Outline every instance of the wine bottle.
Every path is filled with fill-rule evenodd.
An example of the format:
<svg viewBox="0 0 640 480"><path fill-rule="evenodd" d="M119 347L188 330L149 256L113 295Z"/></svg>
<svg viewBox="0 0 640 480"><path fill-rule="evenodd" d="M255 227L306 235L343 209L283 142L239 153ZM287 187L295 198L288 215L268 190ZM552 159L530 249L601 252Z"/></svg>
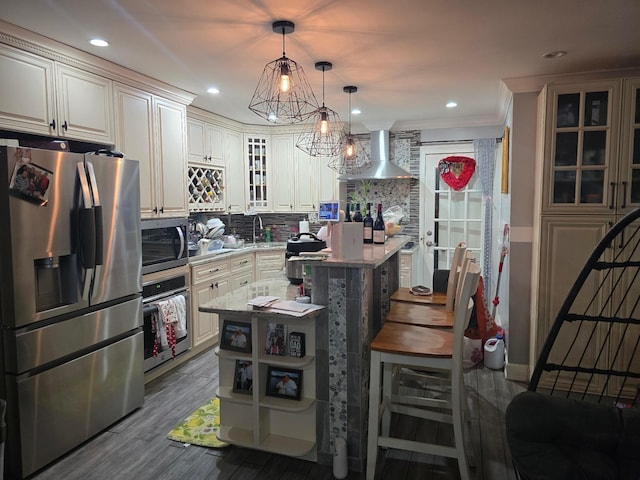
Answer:
<svg viewBox="0 0 640 480"><path fill-rule="evenodd" d="M373 225L373 244L385 244L385 225L382 214L382 205L380 202L377 207L377 217Z"/></svg>
<svg viewBox="0 0 640 480"><path fill-rule="evenodd" d="M367 202L367 210L363 222L363 242L366 244L373 243L373 229L374 223L373 219L371 215L371 204Z"/></svg>
<svg viewBox="0 0 640 480"><path fill-rule="evenodd" d="M362 222L363 220L362 214L360 208L360 204L358 203L356 203L356 210L353 216L353 221L356 222Z"/></svg>
<svg viewBox="0 0 640 480"><path fill-rule="evenodd" d="M352 220L350 212L350 204L348 201L346 204L345 218L345 222L352 222Z"/></svg>

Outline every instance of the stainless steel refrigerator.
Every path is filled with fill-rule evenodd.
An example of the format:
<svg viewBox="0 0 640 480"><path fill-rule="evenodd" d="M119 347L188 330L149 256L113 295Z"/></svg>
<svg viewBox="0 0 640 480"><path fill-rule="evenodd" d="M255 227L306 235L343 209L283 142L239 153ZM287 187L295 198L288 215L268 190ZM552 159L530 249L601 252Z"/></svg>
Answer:
<svg viewBox="0 0 640 480"><path fill-rule="evenodd" d="M38 470L142 405L144 398L139 172L137 161L111 156L62 152L28 148L0 147L0 309L2 321L2 382L0 397L7 400L7 439L5 445L5 472L11 477L23 478Z"/></svg>

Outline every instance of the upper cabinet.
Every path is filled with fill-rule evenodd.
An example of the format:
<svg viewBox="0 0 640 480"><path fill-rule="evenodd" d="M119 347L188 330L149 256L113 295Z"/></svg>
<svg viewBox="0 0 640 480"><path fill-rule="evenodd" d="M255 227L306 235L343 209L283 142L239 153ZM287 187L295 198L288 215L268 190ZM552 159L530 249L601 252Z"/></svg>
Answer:
<svg viewBox="0 0 640 480"><path fill-rule="evenodd" d="M223 165L223 129L215 125L211 124L195 119L189 118L187 123L188 135L188 159L190 163L196 163L211 164L220 166Z"/></svg>
<svg viewBox="0 0 640 480"><path fill-rule="evenodd" d="M640 205L640 191L638 181L633 185L634 168L632 158L634 134L634 97L637 93L637 81L611 80L574 85L557 85L546 87L544 94L546 99L542 213L622 213ZM619 123L622 116L624 128Z"/></svg>
<svg viewBox="0 0 640 480"><path fill-rule="evenodd" d="M634 78L625 80L623 93L624 103L622 129L621 137L625 139L622 144L621 155L621 174L627 183L622 183L622 203L620 206L621 210L627 211L640 205L640 78Z"/></svg>
<svg viewBox="0 0 640 480"><path fill-rule="evenodd" d="M141 189L140 194L142 218L187 216L186 175L186 114L184 106L129 86L116 84L115 88L117 128L116 148L125 153L127 157L139 161Z"/></svg>
<svg viewBox="0 0 640 480"><path fill-rule="evenodd" d="M273 212L284 213L309 213L316 212L320 201L324 200L337 199L338 182L336 173L327 166L328 160L323 157L313 157L295 146L298 134L292 133L275 133L269 136L259 138L259 142L266 142L267 158L263 160L255 157L257 152L263 153L254 142L248 146L253 153L248 155L247 164L249 169L248 176L249 181L260 182L249 188L250 199L249 204L257 210L263 208ZM257 202L251 203L251 195L266 195L268 200L259 205ZM247 140L258 138L250 135ZM260 171L256 172L256 160ZM268 163L268 171L264 170Z"/></svg>
<svg viewBox="0 0 640 480"><path fill-rule="evenodd" d="M0 45L0 83L2 87L0 98L0 123L2 128L19 130L24 132L108 144L114 144L114 126L112 80L5 45Z"/></svg>
<svg viewBox="0 0 640 480"><path fill-rule="evenodd" d="M157 204L152 210L155 215L175 217L188 215L187 198L187 184L185 173L187 168L186 141L186 106L158 97L154 97L154 120L156 124L157 137L156 142L156 166L155 171Z"/></svg>
<svg viewBox="0 0 640 480"><path fill-rule="evenodd" d="M242 213L246 208L247 204L245 190L245 177L243 149L243 136L240 132L228 129L225 129L223 133L223 155L225 170L225 197L226 211L230 213Z"/></svg>
<svg viewBox="0 0 640 480"><path fill-rule="evenodd" d="M270 146L269 144L270 136L266 135L260 135L246 134L245 139L246 154L245 173L246 185L248 192L248 209L264 212L270 211L271 207L270 200L270 184L272 171L271 158L269 151Z"/></svg>

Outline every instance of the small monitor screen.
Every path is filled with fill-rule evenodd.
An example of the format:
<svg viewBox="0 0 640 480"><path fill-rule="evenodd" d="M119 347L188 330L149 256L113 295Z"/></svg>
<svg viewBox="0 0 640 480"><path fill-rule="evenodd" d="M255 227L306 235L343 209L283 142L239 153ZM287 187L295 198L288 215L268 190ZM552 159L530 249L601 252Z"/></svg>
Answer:
<svg viewBox="0 0 640 480"><path fill-rule="evenodd" d="M339 201L321 201L319 205L318 220L321 221L339 221Z"/></svg>

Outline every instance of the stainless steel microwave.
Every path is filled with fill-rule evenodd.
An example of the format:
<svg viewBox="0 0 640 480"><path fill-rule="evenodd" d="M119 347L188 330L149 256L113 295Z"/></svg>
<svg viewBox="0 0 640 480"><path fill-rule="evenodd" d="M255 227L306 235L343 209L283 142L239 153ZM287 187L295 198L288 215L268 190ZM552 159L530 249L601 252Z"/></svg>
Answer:
<svg viewBox="0 0 640 480"><path fill-rule="evenodd" d="M142 236L142 274L146 274L186 265L188 261L188 239L187 235L188 223L188 218L169 218L165 219L145 219L141 220Z"/></svg>

